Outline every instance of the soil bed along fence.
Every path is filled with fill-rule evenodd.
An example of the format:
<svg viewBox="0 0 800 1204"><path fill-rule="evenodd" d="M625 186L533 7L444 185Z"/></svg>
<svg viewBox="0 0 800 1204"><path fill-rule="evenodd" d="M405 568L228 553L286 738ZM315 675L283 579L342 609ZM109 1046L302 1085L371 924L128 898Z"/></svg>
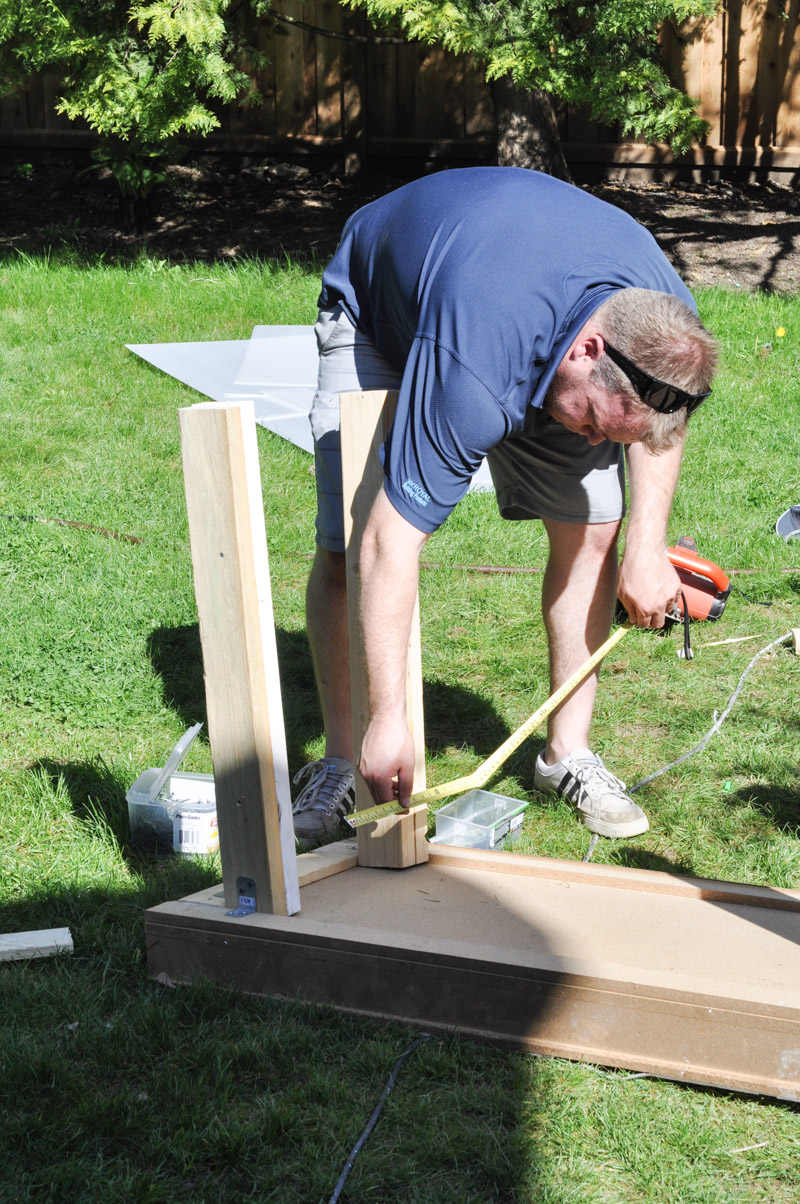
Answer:
<svg viewBox="0 0 800 1204"><path fill-rule="evenodd" d="M272 155L297 161L408 169L494 161L493 105L479 63L375 30L362 15L340 7L336 0L281 0L276 8L286 20L260 22L255 39L271 61L257 79L265 103L247 110L233 104L220 111L221 128L203 142L202 149L239 155ZM698 21L663 30L662 41L675 80L700 101L699 110L710 126L706 142L678 161L666 147L620 141L616 131L591 120L584 112L564 111L560 128L569 163L582 179L658 172L713 179L720 172L793 184L800 169L800 0L732 0L713 21ZM43 74L33 79L25 92L0 101L0 147L8 151L64 150L85 151L95 141L91 132L57 115L58 79Z"/></svg>

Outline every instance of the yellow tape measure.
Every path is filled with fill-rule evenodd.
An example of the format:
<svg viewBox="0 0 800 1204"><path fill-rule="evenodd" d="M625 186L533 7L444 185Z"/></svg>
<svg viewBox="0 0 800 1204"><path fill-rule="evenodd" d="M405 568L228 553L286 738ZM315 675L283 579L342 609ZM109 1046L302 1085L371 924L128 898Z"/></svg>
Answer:
<svg viewBox="0 0 800 1204"><path fill-rule="evenodd" d="M417 805L412 799L408 807L402 805L397 801L392 801L348 814L344 817L346 822L354 829L364 825L387 817L392 814L397 814L407 812L410 806Z"/></svg>
<svg viewBox="0 0 800 1204"><path fill-rule="evenodd" d="M616 630L596 652L533 713L527 720L472 773L443 784L422 791L412 796L407 807L395 800L352 813L345 818L353 829L397 813L402 813L415 806L434 802L460 792L483 786L497 771L508 758L524 741L571 693L621 640L630 628L628 623Z"/></svg>

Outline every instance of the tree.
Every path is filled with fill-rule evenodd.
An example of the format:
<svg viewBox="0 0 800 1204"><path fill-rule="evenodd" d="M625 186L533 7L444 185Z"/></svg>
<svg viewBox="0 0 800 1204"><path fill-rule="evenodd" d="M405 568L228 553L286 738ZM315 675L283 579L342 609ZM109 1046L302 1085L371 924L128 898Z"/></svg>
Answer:
<svg viewBox="0 0 800 1204"><path fill-rule="evenodd" d="M686 151L708 128L695 111L696 103L670 81L658 43L658 29L663 22L681 22L693 16L710 16L717 10L718 0L493 0L346 0L351 6L364 8L372 20L399 22L410 37L428 43L438 43L455 53L468 53L482 60L495 97L501 161L518 161L523 154L525 166L538 166L558 176L568 174L561 150L555 115L557 102L577 107L588 106L596 120L618 125L623 137L634 136L670 144L676 153Z"/></svg>
<svg viewBox="0 0 800 1204"><path fill-rule="evenodd" d="M248 40L245 23L269 8L264 0L0 0L0 94L7 94L25 85L32 74L42 71L58 73L62 82L57 111L73 119L82 119L102 137L95 157L110 167L127 198L142 198L162 178L173 140L182 135L204 135L220 124L212 102L229 102L240 97L254 102L258 97L248 71L264 61Z"/></svg>

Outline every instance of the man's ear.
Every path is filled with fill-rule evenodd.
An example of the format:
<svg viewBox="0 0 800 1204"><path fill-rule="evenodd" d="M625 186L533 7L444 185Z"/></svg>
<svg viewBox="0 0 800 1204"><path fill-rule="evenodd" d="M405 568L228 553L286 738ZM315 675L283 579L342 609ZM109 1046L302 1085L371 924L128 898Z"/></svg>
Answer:
<svg viewBox="0 0 800 1204"><path fill-rule="evenodd" d="M571 349L570 358L576 361L583 361L582 366L591 370L602 356L604 351L604 340L602 334L596 330L590 330L582 332Z"/></svg>

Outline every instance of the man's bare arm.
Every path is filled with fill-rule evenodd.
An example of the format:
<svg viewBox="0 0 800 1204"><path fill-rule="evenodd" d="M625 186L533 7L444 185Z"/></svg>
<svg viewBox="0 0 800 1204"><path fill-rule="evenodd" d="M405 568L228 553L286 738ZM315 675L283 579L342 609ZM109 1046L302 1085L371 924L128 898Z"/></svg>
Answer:
<svg viewBox="0 0 800 1204"><path fill-rule="evenodd" d="M396 797L405 802L411 796L414 767L414 747L407 723L406 688L408 642L418 585L418 557L427 536L408 522L396 511L382 490L375 502L364 531L360 553L361 617L368 686L370 720L360 751L359 768L377 803Z"/></svg>
<svg viewBox="0 0 800 1204"><path fill-rule="evenodd" d="M679 477L683 446L682 442L667 452L652 456L640 443L632 444L627 449L630 490L630 508L626 533L625 550L618 577L618 595L633 622L638 626L659 628L664 625L665 613L679 595L680 581L665 552L667 544L667 528L672 502Z"/></svg>

